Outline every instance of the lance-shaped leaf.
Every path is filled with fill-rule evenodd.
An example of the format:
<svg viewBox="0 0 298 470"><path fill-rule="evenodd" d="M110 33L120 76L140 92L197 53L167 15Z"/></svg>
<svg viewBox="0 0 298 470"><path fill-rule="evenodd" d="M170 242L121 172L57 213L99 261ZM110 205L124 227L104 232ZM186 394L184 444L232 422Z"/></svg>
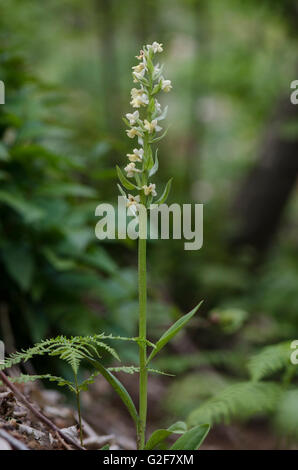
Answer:
<svg viewBox="0 0 298 470"><path fill-rule="evenodd" d="M116 166L118 177L121 183L125 188L130 190L135 189L137 189L137 186L130 182L123 174L121 170L118 165Z"/></svg>
<svg viewBox="0 0 298 470"><path fill-rule="evenodd" d="M163 139L167 133L169 128L168 128L163 132L164 133L159 136L150 140L149 142L150 144L152 143L156 143Z"/></svg>
<svg viewBox="0 0 298 470"><path fill-rule="evenodd" d="M154 431L147 442L144 449L146 450L150 450L154 449L157 445L164 441L166 438L172 434L172 432L166 429L157 429L159 430Z"/></svg>
<svg viewBox="0 0 298 470"><path fill-rule="evenodd" d="M164 191L161 196L158 200L154 201L154 203L159 205L165 203L167 199L170 191L173 178L171 178L167 183L165 188Z"/></svg>
<svg viewBox="0 0 298 470"><path fill-rule="evenodd" d="M156 346L151 353L148 358L147 363L148 364L159 351L178 333L189 321L194 315L197 311L201 305L203 301L201 301L196 307L187 314L183 316L172 325L161 337L157 342L155 345Z"/></svg>
<svg viewBox="0 0 298 470"><path fill-rule="evenodd" d="M125 405L129 412L136 425L138 425L139 418L137 411L133 402L129 394L126 389L116 377L104 367L101 363L96 360L86 356L86 358L93 366L93 367L97 369L110 384L114 389L121 399Z"/></svg>
<svg viewBox="0 0 298 470"><path fill-rule="evenodd" d="M130 122L128 121L129 120L124 117L122 117L123 122L129 127L131 127Z"/></svg>
<svg viewBox="0 0 298 470"><path fill-rule="evenodd" d="M127 198L126 194L123 189L118 183L117 186L121 194L125 199L126 201L127 199Z"/></svg>
<svg viewBox="0 0 298 470"><path fill-rule="evenodd" d="M145 446L145 450L149 450L153 449L158 445L163 442L166 438L172 434L184 434L187 430L187 428L186 423L180 421L174 424L167 429L159 429L153 432L149 439L148 440Z"/></svg>
<svg viewBox="0 0 298 470"><path fill-rule="evenodd" d="M202 424L193 428L186 432L180 437L177 440L172 446L169 450L196 450L200 447L207 435L210 429L210 424Z"/></svg>
<svg viewBox="0 0 298 470"><path fill-rule="evenodd" d="M157 121L165 119L167 115L168 107L167 105L164 109L164 110L157 118L156 116Z"/></svg>
<svg viewBox="0 0 298 470"><path fill-rule="evenodd" d="M158 170L159 166L159 163L157 154L157 150L156 149L155 158L155 162L151 169L150 169L149 173L149 177L153 176Z"/></svg>
<svg viewBox="0 0 298 470"><path fill-rule="evenodd" d="M187 425L185 422L181 421L178 421L171 426L167 429L173 433L178 434L184 434L187 430Z"/></svg>

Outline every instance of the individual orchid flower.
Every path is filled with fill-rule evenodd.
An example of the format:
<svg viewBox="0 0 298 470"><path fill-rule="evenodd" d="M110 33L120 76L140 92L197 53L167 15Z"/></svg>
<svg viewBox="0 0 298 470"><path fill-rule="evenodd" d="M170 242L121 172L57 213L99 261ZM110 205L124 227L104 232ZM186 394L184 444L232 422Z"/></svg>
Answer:
<svg viewBox="0 0 298 470"><path fill-rule="evenodd" d="M132 154L127 154L128 158L129 158L130 162L141 162L143 158L144 152L145 151L141 148L139 149L134 149Z"/></svg>
<svg viewBox="0 0 298 470"><path fill-rule="evenodd" d="M147 94L143 92L142 94L137 94L136 96L132 97L132 99L130 103L134 108L139 108L142 106L146 106L149 102L149 100Z"/></svg>
<svg viewBox="0 0 298 470"><path fill-rule="evenodd" d="M159 52L159 53L163 51L163 47L162 47L163 45L162 44L155 41L151 44L153 45L147 45L147 49L149 50L152 49L154 53L154 54L158 52Z"/></svg>
<svg viewBox="0 0 298 470"><path fill-rule="evenodd" d="M142 187L144 191L144 194L147 196L151 194L152 196L156 196L157 195L156 190L155 191L156 185L154 183L150 183L147 187L147 185L145 185Z"/></svg>
<svg viewBox="0 0 298 470"><path fill-rule="evenodd" d="M132 75L133 73L134 81L133 79L134 83L136 83L142 81L143 77L144 79L145 71L146 71L144 67L140 72L134 71L133 71Z"/></svg>
<svg viewBox="0 0 298 470"><path fill-rule="evenodd" d="M132 128L128 130L126 130L127 136L132 139L136 136L141 136L141 134L139 130L133 127L134 128Z"/></svg>
<svg viewBox="0 0 298 470"><path fill-rule="evenodd" d="M127 112L126 117L129 121L130 125L134 125L137 121L139 118L139 113L140 112L136 111L132 113L128 113Z"/></svg>
<svg viewBox="0 0 298 470"><path fill-rule="evenodd" d="M144 129L148 131L149 133L153 133L154 131L158 132L163 129L162 128L157 124L157 120L155 119L150 122L146 119L144 121Z"/></svg>
<svg viewBox="0 0 298 470"><path fill-rule="evenodd" d="M168 92L172 89L171 80L165 80L163 77L161 80L161 89L166 92Z"/></svg>
<svg viewBox="0 0 298 470"><path fill-rule="evenodd" d="M158 114L160 114L162 112L161 108L161 104L159 103L157 99L155 99L155 109Z"/></svg>
<svg viewBox="0 0 298 470"><path fill-rule="evenodd" d="M144 58L144 50L141 49L139 55L135 56L138 60L143 60Z"/></svg>
<svg viewBox="0 0 298 470"><path fill-rule="evenodd" d="M126 206L128 208L128 212L132 214L130 215L137 216L138 206L140 202L140 197L139 195L135 196L128 194Z"/></svg>
<svg viewBox="0 0 298 470"><path fill-rule="evenodd" d="M141 170L137 169L135 164L134 162L130 162L124 169L126 171L127 175L128 178L132 178L135 174L136 173L141 173Z"/></svg>
<svg viewBox="0 0 298 470"><path fill-rule="evenodd" d="M136 73L140 73L144 72L143 74L143 76L146 70L146 66L144 62L141 62L137 65L132 67L133 71Z"/></svg>

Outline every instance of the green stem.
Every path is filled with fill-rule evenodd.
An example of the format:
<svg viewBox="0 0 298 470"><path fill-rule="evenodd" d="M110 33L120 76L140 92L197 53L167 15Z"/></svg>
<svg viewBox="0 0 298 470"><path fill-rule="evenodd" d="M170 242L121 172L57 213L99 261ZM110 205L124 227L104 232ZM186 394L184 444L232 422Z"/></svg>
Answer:
<svg viewBox="0 0 298 470"><path fill-rule="evenodd" d="M78 415L79 424L80 440L81 445L83 448L83 435L82 420L81 411L80 396L80 392L78 386L77 377L75 373L74 376L76 392L76 399Z"/></svg>
<svg viewBox="0 0 298 470"><path fill-rule="evenodd" d="M139 379L139 423L137 433L137 442L138 450L143 450L145 443L146 424L147 412L147 371L146 362L147 358L146 341L146 329L147 331L146 318L147 288L146 281L146 239L139 238L138 247L138 271L139 293L139 336L140 340L139 345L139 364L140 368ZM139 227L139 232L142 232L141 227ZM141 222L142 217L140 217L140 226Z"/></svg>

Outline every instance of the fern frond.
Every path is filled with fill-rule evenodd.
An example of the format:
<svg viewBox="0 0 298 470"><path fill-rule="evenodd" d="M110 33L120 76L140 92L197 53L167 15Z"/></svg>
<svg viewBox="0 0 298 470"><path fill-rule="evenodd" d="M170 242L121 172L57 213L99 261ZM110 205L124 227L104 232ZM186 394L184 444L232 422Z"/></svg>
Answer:
<svg viewBox="0 0 298 470"><path fill-rule="evenodd" d="M130 374L139 373L139 367L133 366L122 366L118 367L111 367L107 369L111 372L122 372ZM157 369L147 368L148 372L152 373L161 374L159 375L173 376L173 375L162 371Z"/></svg>
<svg viewBox="0 0 298 470"><path fill-rule="evenodd" d="M57 356L61 359L66 361L72 368L75 373L77 373L81 362L86 356L99 357L98 349L103 349L118 360L120 360L116 351L110 346L101 341L107 335L101 334L100 335L88 336L76 336L69 338L62 336L41 341L30 348L13 354L0 365L0 370L8 368L21 362L25 362L38 355L42 355ZM110 336L108 339L112 339Z"/></svg>
<svg viewBox="0 0 298 470"><path fill-rule="evenodd" d="M88 385L90 385L94 383L96 376L97 376L101 373L98 371L96 371L93 373L86 379L78 385L78 390L81 391L87 391L88 389Z"/></svg>
<svg viewBox="0 0 298 470"><path fill-rule="evenodd" d="M194 426L198 424L220 422L228 423L234 418L241 420L245 420L252 416L262 414L260 415L271 413L275 408L281 393L281 387L274 383L270 382L259 383L259 382L243 382L229 386L213 397L204 403L190 414L188 421L190 426Z"/></svg>
<svg viewBox="0 0 298 470"><path fill-rule="evenodd" d="M122 366L118 367L110 367L109 366L108 371L113 372L123 372L128 374L132 374L137 373L139 372L139 368L134 366Z"/></svg>
<svg viewBox="0 0 298 470"><path fill-rule="evenodd" d="M19 376L15 377L9 377L10 382L20 384L24 384L38 380L48 380L51 382L55 382L60 386L66 386L73 392L76 390L71 382L66 380L61 377L55 376L50 375L52 374L34 375L20 374ZM0 385L2 385L2 383L0 380Z"/></svg>
<svg viewBox="0 0 298 470"><path fill-rule="evenodd" d="M176 375L172 374L162 371L158 369L154 369L150 368L149 367L148 372L156 374L168 376L173 377Z"/></svg>
<svg viewBox="0 0 298 470"><path fill-rule="evenodd" d="M276 413L274 419L274 425L278 434L284 437L292 438L298 440L298 425L297 427L298 419L298 390L287 390L283 395L281 399L278 404Z"/></svg>
<svg viewBox="0 0 298 470"><path fill-rule="evenodd" d="M156 345L148 340L147 338L146 340L139 338L141 337L129 337L115 336L111 334L108 335L102 334L98 335L94 335L101 339L108 339L126 341L135 342L139 344L140 343L146 343L146 345L152 347L154 350L156 347Z"/></svg>
<svg viewBox="0 0 298 470"><path fill-rule="evenodd" d="M290 365L291 344L288 340L287 342L278 343L278 344L266 347L258 353L251 357L248 363L248 367L251 377L253 381L258 381L283 369Z"/></svg>
<svg viewBox="0 0 298 470"><path fill-rule="evenodd" d="M36 355L42 355L46 354L49 350L50 346L57 341L57 338L53 338L49 339L43 340L32 347L25 350L24 349L19 352L13 353L9 357L5 359L4 363L0 364L0 370L4 370L22 362L26 362Z"/></svg>

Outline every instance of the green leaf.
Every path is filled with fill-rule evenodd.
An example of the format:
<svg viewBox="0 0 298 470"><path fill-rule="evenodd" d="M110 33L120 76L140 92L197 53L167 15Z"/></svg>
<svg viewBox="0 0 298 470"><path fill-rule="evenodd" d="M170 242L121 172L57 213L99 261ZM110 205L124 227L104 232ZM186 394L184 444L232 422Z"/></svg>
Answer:
<svg viewBox="0 0 298 470"><path fill-rule="evenodd" d="M25 199L19 194L14 194L7 191L0 191L0 201L8 205L15 210L21 214L27 222L32 222L43 217L44 213L40 208L29 202Z"/></svg>
<svg viewBox="0 0 298 470"><path fill-rule="evenodd" d="M8 172L1 170L0 171L0 180L6 180L10 178L10 174Z"/></svg>
<svg viewBox="0 0 298 470"><path fill-rule="evenodd" d="M18 285L23 291L27 291L30 288L32 281L34 266L33 256L27 247L23 245L4 243L2 253L2 258L5 266L8 272L11 277Z"/></svg>
<svg viewBox="0 0 298 470"><path fill-rule="evenodd" d="M173 178L171 178L167 183L163 193L161 197L157 200L153 202L156 204L160 204L159 205L165 202L167 199L170 191Z"/></svg>
<svg viewBox="0 0 298 470"><path fill-rule="evenodd" d="M110 367L109 366L108 371L113 372L121 372L125 373L130 374L138 373L139 372L139 368L134 366L121 366L117 367Z"/></svg>
<svg viewBox="0 0 298 470"><path fill-rule="evenodd" d="M110 445L108 444L104 445L101 449L100 447L100 450L109 450L110 449Z"/></svg>
<svg viewBox="0 0 298 470"><path fill-rule="evenodd" d="M163 134L158 137L155 138L149 141L150 145L152 143L156 143L163 139L167 133L169 128L167 128L163 133Z"/></svg>
<svg viewBox="0 0 298 470"><path fill-rule="evenodd" d="M175 442L171 448L171 450L196 450L199 448L206 437L210 429L210 424L202 424L193 428L186 432Z"/></svg>
<svg viewBox="0 0 298 470"><path fill-rule="evenodd" d="M123 189L118 183L117 186L121 194L125 199L126 201L127 197L126 194Z"/></svg>
<svg viewBox="0 0 298 470"><path fill-rule="evenodd" d="M0 160L4 161L8 161L10 157L7 149L4 144L0 143Z"/></svg>
<svg viewBox="0 0 298 470"><path fill-rule="evenodd" d="M146 450L150 450L154 449L157 445L164 441L168 436L172 434L173 433L169 430L165 429L160 429L155 431L154 431L148 440L146 444L144 449Z"/></svg>
<svg viewBox="0 0 298 470"><path fill-rule="evenodd" d="M131 127L130 122L128 121L129 120L124 117L122 117L123 122L124 122L127 127Z"/></svg>
<svg viewBox="0 0 298 470"><path fill-rule="evenodd" d="M121 399L127 408L130 414L136 425L138 425L139 418L137 411L133 402L129 394L126 389L116 377L110 372L99 362L93 359L86 355L86 358L103 376L110 384L114 389Z"/></svg>
<svg viewBox="0 0 298 470"><path fill-rule="evenodd" d="M187 425L186 423L182 421L178 421L169 427L168 430L172 432L173 433L180 434L184 434L187 430Z"/></svg>
<svg viewBox="0 0 298 470"><path fill-rule="evenodd" d="M153 449L159 444L165 440L169 435L174 434L184 434L187 430L187 424L181 421L178 421L172 425L167 429L161 429L154 431L148 440L145 446L145 450L149 450Z"/></svg>
<svg viewBox="0 0 298 470"><path fill-rule="evenodd" d="M157 153L157 149L156 151L155 158L155 162L153 166L150 170L149 173L149 177L153 176L158 170L159 166L159 163Z"/></svg>
<svg viewBox="0 0 298 470"><path fill-rule="evenodd" d="M203 301L201 301L192 311L187 314L183 316L172 325L161 337L157 342L155 346L157 347L151 352L151 353L147 361L147 364L151 361L156 354L183 328L194 315L197 311L201 305Z"/></svg>
<svg viewBox="0 0 298 470"><path fill-rule="evenodd" d="M62 258L58 256L57 255L51 248L47 247L45 247L42 251L48 262L58 271L64 271L72 269L77 266L76 265L75 261L71 259Z"/></svg>
<svg viewBox="0 0 298 470"><path fill-rule="evenodd" d="M50 183L42 186L38 192L43 195L53 196L60 197L68 196L77 197L97 197L97 192L95 189L85 185L76 183L69 183L64 181L63 183Z"/></svg>
<svg viewBox="0 0 298 470"><path fill-rule="evenodd" d="M123 174L121 170L118 165L116 166L118 177L121 183L125 188L129 190L136 189L137 189L137 186L130 182Z"/></svg>

